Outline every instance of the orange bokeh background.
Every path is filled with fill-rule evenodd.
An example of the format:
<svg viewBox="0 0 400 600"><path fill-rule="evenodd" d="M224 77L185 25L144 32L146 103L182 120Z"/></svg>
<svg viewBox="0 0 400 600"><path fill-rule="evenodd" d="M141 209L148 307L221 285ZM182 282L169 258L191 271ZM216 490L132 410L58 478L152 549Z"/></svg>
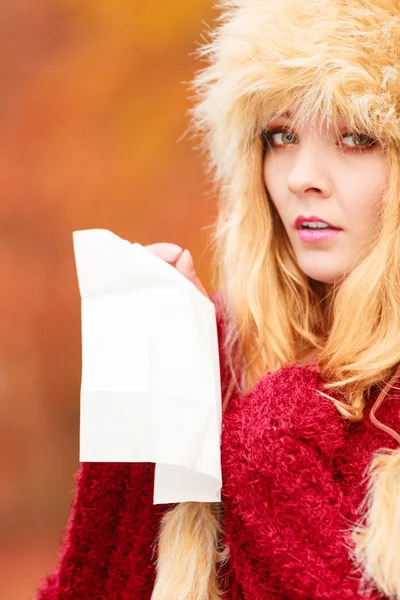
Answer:
<svg viewBox="0 0 400 600"><path fill-rule="evenodd" d="M155 0L151 3L116 0L22 0L3 4L0 25L0 64L2 87L0 98L0 275L1 286L0 303L0 597L9 600L31 599L40 578L54 567L60 537L67 519L78 461L79 401L81 365L80 344L80 302L72 245L73 230L106 227L124 238L144 244L159 241L172 241L192 251L198 273L209 291L208 228L215 216L215 199L203 172L204 162L189 136L182 137L187 128L191 94L188 85L195 71L203 66L192 55L203 38L202 33L216 17L209 0Z"/></svg>

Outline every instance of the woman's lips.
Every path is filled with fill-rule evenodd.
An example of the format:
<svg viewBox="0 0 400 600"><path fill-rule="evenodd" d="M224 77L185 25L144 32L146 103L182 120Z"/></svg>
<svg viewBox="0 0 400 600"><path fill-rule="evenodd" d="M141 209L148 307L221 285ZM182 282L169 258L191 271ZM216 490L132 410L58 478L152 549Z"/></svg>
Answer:
<svg viewBox="0 0 400 600"><path fill-rule="evenodd" d="M339 234L344 230L338 229L319 229L321 230L313 229L296 229L297 233L299 237L302 241L310 243L315 242L324 241Z"/></svg>
<svg viewBox="0 0 400 600"><path fill-rule="evenodd" d="M334 229L339 229L341 228L337 227L324 219L321 218L317 216L313 215L306 217L302 215L299 215L296 219L294 223L294 227L297 229L301 228L303 222L321 222L326 224Z"/></svg>

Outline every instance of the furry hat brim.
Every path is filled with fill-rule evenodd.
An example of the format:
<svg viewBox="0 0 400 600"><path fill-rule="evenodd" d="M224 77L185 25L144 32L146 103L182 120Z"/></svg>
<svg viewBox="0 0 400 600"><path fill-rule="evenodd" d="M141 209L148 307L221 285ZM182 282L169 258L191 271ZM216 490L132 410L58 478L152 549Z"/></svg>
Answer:
<svg viewBox="0 0 400 600"><path fill-rule="evenodd" d="M332 119L345 118L353 133L363 133L379 139L384 144L392 142L400 143L400 0L394 0L249 0L224 0L218 4L222 9L219 25L213 32L210 42L202 47L198 54L210 64L197 74L194 85L198 100L192 114L195 128L202 132L204 142L219 176L229 179L239 160L243 160L243 153L260 133L268 118L286 111L293 106L297 109L296 127L317 114L327 126Z"/></svg>

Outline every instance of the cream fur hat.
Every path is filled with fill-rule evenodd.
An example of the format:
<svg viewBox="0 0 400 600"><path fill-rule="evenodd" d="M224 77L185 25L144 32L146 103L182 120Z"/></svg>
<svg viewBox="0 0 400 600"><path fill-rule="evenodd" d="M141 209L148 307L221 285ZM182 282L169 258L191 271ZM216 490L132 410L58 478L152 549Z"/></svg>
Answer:
<svg viewBox="0 0 400 600"><path fill-rule="evenodd" d="M400 146L400 0L223 0L218 4L222 10L219 25L212 33L210 43L202 47L199 54L210 63L195 79L194 86L199 101L192 113L195 127L200 130L218 179L229 182L243 163L243 157L260 133L267 118L284 112L293 107L298 108L298 124L319 113L327 124L331 118L344 117L354 133L366 133L381 140L383 144L393 141Z"/></svg>

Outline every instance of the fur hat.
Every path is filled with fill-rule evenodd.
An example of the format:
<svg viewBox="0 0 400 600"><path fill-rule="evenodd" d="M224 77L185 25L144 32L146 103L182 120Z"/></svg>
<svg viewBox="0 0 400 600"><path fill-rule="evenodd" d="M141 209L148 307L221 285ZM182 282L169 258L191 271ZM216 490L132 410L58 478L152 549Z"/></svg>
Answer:
<svg viewBox="0 0 400 600"><path fill-rule="evenodd" d="M298 109L297 125L303 124L316 113L328 124L331 118L345 118L354 133L366 133L381 140L383 144L394 142L400 146L400 0L221 0L219 5L222 9L219 25L211 34L211 42L200 49L200 57L209 61L209 66L198 74L194 82L194 87L200 100L193 111L194 124L204 135L205 145L218 179L229 182L238 169L243 169L243 157L260 133L267 118L287 111L289 107Z"/></svg>

